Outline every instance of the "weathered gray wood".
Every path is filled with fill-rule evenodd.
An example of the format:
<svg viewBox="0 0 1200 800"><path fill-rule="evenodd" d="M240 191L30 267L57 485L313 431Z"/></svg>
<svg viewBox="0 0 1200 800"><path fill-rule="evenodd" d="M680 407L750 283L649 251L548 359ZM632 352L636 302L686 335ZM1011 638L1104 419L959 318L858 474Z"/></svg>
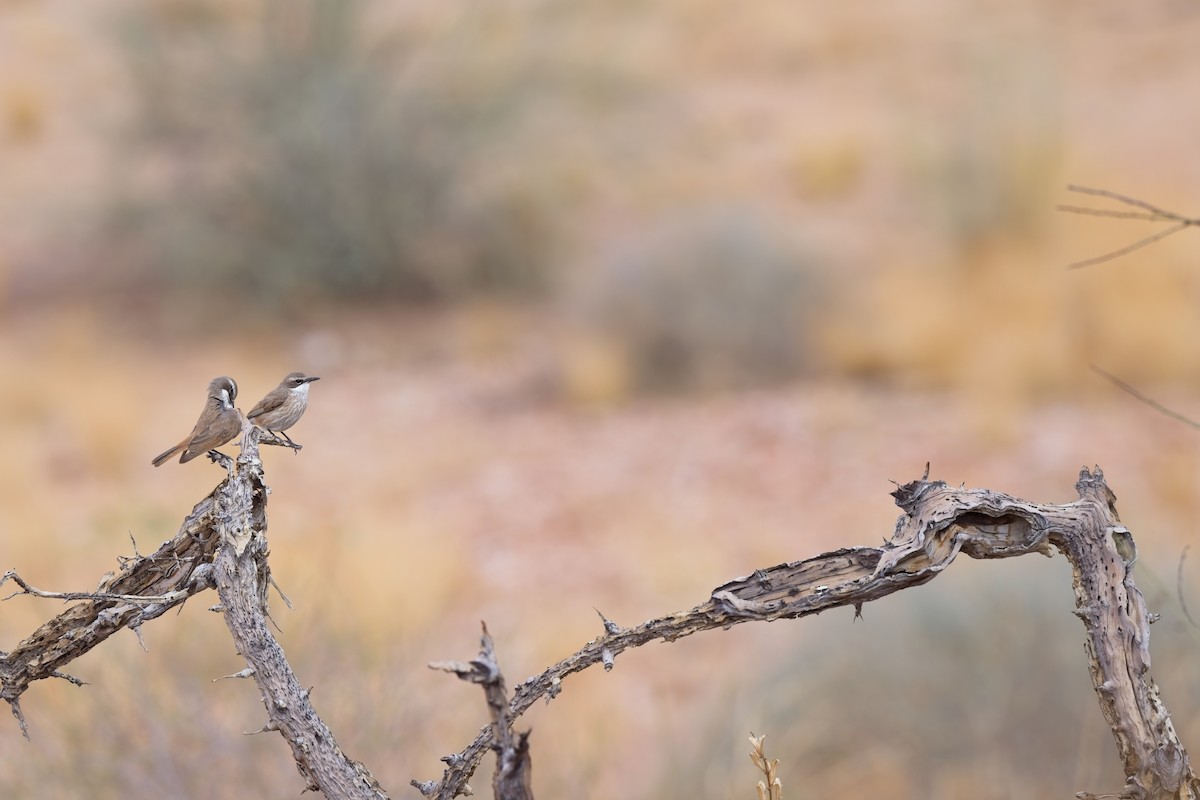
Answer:
<svg viewBox="0 0 1200 800"><path fill-rule="evenodd" d="M14 581L25 594L82 600L40 627L9 653L0 652L0 697L9 703L27 739L28 728L18 700L32 681L57 676L82 684L59 670L124 627L134 629L202 590L216 587L224 616L237 647L249 666L244 675L252 676L260 688L268 718L263 731L278 731L287 741L308 789L321 791L330 800L374 800L387 797L365 766L346 757L309 701L308 692L299 683L266 622L266 600L270 574L267 562L266 521L267 492L258 451L259 441L287 446L282 439L246 424L237 463L228 463L229 476L192 510L175 537L150 556L128 559L117 574L103 577L96 592L48 593L34 588L12 571L0 581Z"/></svg>
<svg viewBox="0 0 1200 800"><path fill-rule="evenodd" d="M510 725L539 698L557 696L565 677L601 662L607 669L622 651L654 641L670 641L702 631L749 622L803 617L841 606L854 606L856 615L862 604L935 578L960 552L975 558L1002 558L1037 553L1051 557L1056 549L1064 554L1073 568L1077 615L1084 622L1087 653L1097 698L1116 739L1127 781L1116 796L1137 799L1200 798L1200 786L1149 671L1149 625L1153 620L1132 577L1137 548L1129 531L1120 524L1113 494L1099 469L1081 471L1076 487L1080 499L1063 505L1039 505L987 490L955 488L927 477L901 486L892 494L903 511L890 540L880 547L847 548L761 570L715 588L707 603L627 629L604 619L605 632L572 655L515 687L509 710ZM448 765L440 782L413 783L427 796L450 800L459 794L494 739L490 726L462 751L444 759Z"/></svg>
<svg viewBox="0 0 1200 800"><path fill-rule="evenodd" d="M28 727L19 703L20 697L33 681L54 677L76 681L60 671L70 662L86 653L120 630L128 628L136 631L141 624L184 602L189 596L212 586L211 562L219 540L212 528L214 500L219 488L199 502L185 519L176 536L150 555L126 559L117 574L109 573L101 579L95 593L74 593L78 599L99 596L120 596L113 599L88 600L77 603L44 624L9 652L0 652L0 698L9 704L25 736L29 738ZM27 594L46 594L33 589L11 570L0 579L0 585L8 581L16 582ZM77 599L69 595L61 599Z"/></svg>
<svg viewBox="0 0 1200 800"><path fill-rule="evenodd" d="M492 783L494 800L533 800L531 781L532 770L528 739L530 731L514 736L509 715L509 701L504 679L496 658L493 639L483 623L480 654L469 662L450 661L431 664L431 668L454 673L461 679L482 686L492 722L492 748L496 754L496 763ZM426 787L417 785L423 792Z"/></svg>
<svg viewBox="0 0 1200 800"><path fill-rule="evenodd" d="M765 569L715 588L706 603L626 629L602 616L604 633L574 654L516 686L509 701L485 630L484 653L467 667L484 675L493 720L465 750L444 759L448 766L440 782L414 783L426 795L449 799L461 793L489 746L501 742L494 792L528 792L528 741L522 736L514 745L510 727L538 698L558 695L565 677L599 663L608 670L624 649L744 622L802 617L840 606L854 607L935 578L961 552L978 559L1062 552L1072 565L1077 615L1084 625L1086 650L1097 699L1113 733L1127 778L1116 797L1141 799L1200 798L1200 785L1150 674L1149 625L1153 622L1131 573L1138 554L1133 536L1119 521L1113 495L1099 469L1079 473L1077 502L1043 506L991 491L954 488L926 476L898 488L893 494L903 512L889 541L878 547L847 548ZM135 629L206 588L216 586L229 630L262 694L268 719L264 731L278 731L288 743L308 789L319 790L328 798L385 798L384 793L365 766L346 757L313 708L266 623L266 594L270 579L266 537L266 489L257 447L262 432L247 426L240 455L228 478L194 508L176 536L152 555L127 559L118 573L104 576L96 592L50 593L35 589L12 571L0 579L16 583L23 593L78 601L0 657L0 697L10 704L24 734L29 735L18 699L32 681L56 676L81 684L60 670L122 628Z"/></svg>
<svg viewBox="0 0 1200 800"><path fill-rule="evenodd" d="M215 556L215 580L223 615L239 653L244 657L260 690L268 719L264 729L278 731L288 744L308 790L321 791L328 800L386 800L387 795L366 767L345 755L309 700L309 692L300 684L267 623L266 613L270 571L267 561L266 516L267 491L257 444L258 429L251 428L244 438L232 479L217 489L213 522L222 542Z"/></svg>

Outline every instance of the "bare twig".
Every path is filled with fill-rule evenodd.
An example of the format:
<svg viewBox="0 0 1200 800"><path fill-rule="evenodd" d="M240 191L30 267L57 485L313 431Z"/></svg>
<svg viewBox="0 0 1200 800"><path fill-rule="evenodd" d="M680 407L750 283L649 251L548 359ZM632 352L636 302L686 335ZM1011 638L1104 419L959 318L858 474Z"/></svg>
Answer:
<svg viewBox="0 0 1200 800"><path fill-rule="evenodd" d="M267 492L257 445L261 430L249 425L243 432L242 451L238 457L233 479L221 485L215 497L214 526L221 542L214 560L217 591L221 601L222 612L237 649L244 658L261 693L268 720L260 732L278 731L288 744L308 790L321 791L328 800L379 800L388 797L367 768L343 754L333 734L311 705L310 692L300 684L267 623L266 611L270 572L267 562L266 519Z"/></svg>
<svg viewBox="0 0 1200 800"><path fill-rule="evenodd" d="M1121 219L1132 219L1152 222L1169 221L1177 224L1139 240L1128 246L1091 258L1069 264L1068 269L1077 269L1095 265L1115 259L1161 240L1188 227L1200 225L1200 218L1187 217L1178 213L1156 207L1148 202L1107 190L1069 184L1068 191L1106 198L1144 210L1140 212L1135 212L1093 208L1062 204L1056 208L1064 212Z"/></svg>
<svg viewBox="0 0 1200 800"><path fill-rule="evenodd" d="M269 580L270 585L274 588L282 601L289 610L293 609L292 603L275 580L272 575Z"/></svg>
<svg viewBox="0 0 1200 800"><path fill-rule="evenodd" d="M1096 257L1068 264L1068 269L1079 269L1103 263L1117 258L1157 242L1186 228L1197 223L1190 222L1178 223L1178 224L1152 235L1139 240L1127 246Z"/></svg>
<svg viewBox="0 0 1200 800"><path fill-rule="evenodd" d="M258 428L258 440L260 444L284 447L291 449L297 453L303 448L303 445L298 444L280 435L262 428Z"/></svg>
<svg viewBox="0 0 1200 800"><path fill-rule="evenodd" d="M492 720L493 748L496 752L496 766L493 778L493 792L495 800L534 800L531 785L531 764L528 741L529 730L514 738L510 716L510 708L503 676L495 656L494 643L485 623L481 623L482 629L480 654L470 662L431 662L430 668L454 673L461 679L483 686L486 700ZM424 793L435 785L412 780L412 785ZM469 788L464 785L464 794L470 794Z"/></svg>
<svg viewBox="0 0 1200 800"><path fill-rule="evenodd" d="M1071 184L1067 186L1068 191L1111 199L1124 204L1133 206L1143 209L1155 219L1176 221L1197 224L1196 219L1186 217L1177 213L1160 208L1142 200L1108 190Z"/></svg>
<svg viewBox="0 0 1200 800"><path fill-rule="evenodd" d="M176 536L150 555L128 559L115 574L107 575L100 583L96 592L78 593L43 593L28 585L14 571L4 575L29 594L78 601L39 628L9 652L0 654L0 698L9 704L25 737L29 736L27 722L19 706L19 698L33 681L62 676L61 668L124 628L135 629L143 623L182 603L187 597L211 587L211 563L218 541L213 530L214 498L219 488L199 503L185 519Z"/></svg>
<svg viewBox="0 0 1200 800"><path fill-rule="evenodd" d="M10 580L19 586L21 590L5 597L1 600L5 601L21 595L29 595L42 598L72 601L89 600L93 601L126 602L138 604L174 603L182 601L191 594L186 588L155 596L108 593L104 592L55 592L38 589L29 584L14 570L10 570L0 577L0 586Z"/></svg>
<svg viewBox="0 0 1200 800"><path fill-rule="evenodd" d="M1184 565L1190 546L1191 545L1185 545L1181 553L1177 569L1177 596L1184 615L1193 628L1200 628L1200 627L1192 616L1186 603L1183 588Z"/></svg>
<svg viewBox="0 0 1200 800"><path fill-rule="evenodd" d="M1091 370L1131 396L1163 414L1175 420L1183 423L1193 428L1200 429L1200 424L1181 414L1161 404L1145 395L1133 386L1111 374L1094 364L1089 366Z"/></svg>
<svg viewBox="0 0 1200 800"><path fill-rule="evenodd" d="M1064 212L1093 216L1122 219L1132 219L1146 221L1163 221L1164 217L1156 213L1123 211L1107 209L1097 209L1088 207L1059 204L1057 210Z"/></svg>

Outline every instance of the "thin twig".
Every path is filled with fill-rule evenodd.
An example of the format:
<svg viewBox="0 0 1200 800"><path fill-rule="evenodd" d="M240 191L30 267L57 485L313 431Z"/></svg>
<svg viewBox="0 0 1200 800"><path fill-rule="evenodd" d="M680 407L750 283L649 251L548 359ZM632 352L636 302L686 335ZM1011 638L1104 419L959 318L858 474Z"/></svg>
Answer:
<svg viewBox="0 0 1200 800"><path fill-rule="evenodd" d="M1197 223L1190 221L1184 221L1164 230L1119 249L1099 256L1069 264L1067 269L1078 269L1106 262L1135 251L1154 243Z"/></svg>
<svg viewBox="0 0 1200 800"><path fill-rule="evenodd" d="M1132 197L1107 190L1076 185L1067 185L1068 191L1103 197L1143 209L1160 219L1171 220L1193 224L1197 224L1198 220L1194 218L1189 218L1174 212L1162 209L1147 202Z"/></svg>
<svg viewBox="0 0 1200 800"><path fill-rule="evenodd" d="M88 600L100 602L126 602L138 604L174 603L187 597L189 593L187 590L179 590L165 594L152 596L119 594L100 592L56 592L41 590L30 585L12 569L0 577L0 585L10 579L22 589L2 599L5 600L25 594L48 599L58 599L66 601L79 601Z"/></svg>
<svg viewBox="0 0 1200 800"><path fill-rule="evenodd" d="M1177 570L1177 593L1179 602L1185 617L1194 628L1200 628L1200 627L1191 615L1186 603L1183 590L1183 575L1184 565L1190 545L1186 545L1183 549L1181 553Z"/></svg>
<svg viewBox="0 0 1200 800"><path fill-rule="evenodd" d="M282 590L278 583L276 581L273 576L268 576L269 583L276 591L281 599L289 610L293 610L293 606L290 600Z"/></svg>
<svg viewBox="0 0 1200 800"><path fill-rule="evenodd" d="M1188 227L1200 226L1200 218L1187 217L1181 214L1160 208L1142 200L1103 189L1068 184L1068 191L1106 198L1141 209L1140 212L1100 209L1062 204L1057 206L1058 210L1071 213L1120 219L1131 219L1154 222L1163 221L1172 221L1176 224L1127 246L1098 256L1069 264L1067 269L1078 269L1106 262L1123 256L1161 240Z"/></svg>
<svg viewBox="0 0 1200 800"><path fill-rule="evenodd" d="M1104 370L1096 365L1090 365L1091 370L1105 379L1118 388L1126 392L1138 400L1148 405L1163 414L1196 429L1200 429L1200 424L1181 414L1170 409L1151 399L1129 384Z"/></svg>
<svg viewBox="0 0 1200 800"><path fill-rule="evenodd" d="M1165 218L1158 214L1145 212L1122 211L1110 209L1101 209L1063 204L1056 205L1056 210L1071 213L1121 219L1133 219L1147 221L1161 221Z"/></svg>

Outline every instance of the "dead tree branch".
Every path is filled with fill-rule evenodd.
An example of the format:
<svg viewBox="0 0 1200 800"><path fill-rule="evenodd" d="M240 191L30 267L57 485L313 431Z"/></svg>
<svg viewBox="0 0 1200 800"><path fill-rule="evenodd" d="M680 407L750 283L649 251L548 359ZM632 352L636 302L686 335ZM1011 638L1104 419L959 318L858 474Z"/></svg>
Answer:
<svg viewBox="0 0 1200 800"><path fill-rule="evenodd" d="M222 540L215 557L215 580L223 615L239 653L244 657L261 692L268 719L264 729L278 731L288 744L308 790L320 791L330 800L346 798L373 800L387 796L367 767L343 754L332 733L309 702L310 691L301 686L267 623L267 594L271 579L267 561L266 516L267 491L257 445L260 430L250 427L245 434L233 479L218 488L214 513L214 527Z"/></svg>
<svg viewBox="0 0 1200 800"><path fill-rule="evenodd" d="M46 593L33 589L11 570L0 579L0 584L10 580L22 588L23 593L73 600L88 597L86 602L77 603L43 625L9 652L0 652L0 698L9 704L25 736L29 738L28 727L19 702L21 696L33 681L52 677L67 678L61 669L122 629L129 628L136 632L140 625L183 603L186 598L213 585L212 560L218 541L213 531L213 513L218 489L198 503L183 522L176 536L150 555L128 559L117 573L110 573L102 578L95 593Z"/></svg>
<svg viewBox="0 0 1200 800"><path fill-rule="evenodd" d="M495 656L494 642L484 622L482 626L481 647L479 655L470 662L448 661L429 664L430 668L453 673L463 680L482 685L492 721L492 748L497 755L493 781L493 795L496 800L533 800L531 781L531 764L528 741L529 730L514 738L509 713L509 702L503 676ZM424 793L431 785L412 782ZM469 787L463 787L469 793Z"/></svg>
<svg viewBox="0 0 1200 800"><path fill-rule="evenodd" d="M28 594L81 600L21 642L12 652L0 653L0 697L10 704L26 738L29 732L18 699L32 681L57 676L80 683L59 670L122 628L136 628L184 601L189 595L215 586L220 598L220 607L234 640L262 694L268 720L262 730L279 732L288 742L307 789L323 792L328 800L374 800L387 797L367 768L343 754L328 727L318 716L267 625L267 592L271 578L267 563L266 518L267 491L258 449L259 439L275 438L246 422L237 461L229 465L230 476L192 510L176 537L150 556L129 558L117 574L104 577L96 593L48 593L36 590L14 573L4 575Z"/></svg>
<svg viewBox="0 0 1200 800"><path fill-rule="evenodd" d="M517 686L509 706L509 720L514 721L540 697L553 698L561 691L562 678L598 663L608 664L624 650L660 640L669 642L695 633L745 622L800 618L841 606L855 606L934 579L960 552L974 558L1002 558L1038 553L1051 557L1057 549L1072 565L1077 614L1085 627L1085 646L1096 696L1118 746L1127 781L1117 797L1145 799L1200 798L1200 786L1150 673L1149 624L1153 622L1131 572L1137 557L1135 542L1116 514L1115 498L1098 467L1094 472L1083 469L1076 484L1079 500L1061 505L1039 505L987 490L958 488L924 478L901 486L892 494L903 512L890 539L880 547L847 548L762 570L718 587L704 604L627 629L608 623L604 633L574 654ZM450 800L460 793L495 737L490 726L462 751L444 759L448 765L440 782L414 783L427 796Z"/></svg>
<svg viewBox="0 0 1200 800"><path fill-rule="evenodd" d="M1077 615L1084 625L1086 653L1096 696L1118 746L1127 782L1116 796L1133 799L1200 798L1200 785L1150 674L1149 625L1153 620L1131 574L1138 553L1131 533L1119 522L1114 496L1099 469L1080 471L1076 502L1043 506L984 489L954 488L925 476L892 492L903 514L883 546L846 548L758 571L715 588L706 603L626 629L600 614L604 632L574 654L518 685L509 700L486 628L480 657L453 670L484 685L493 720L465 750L442 759L448 764L441 781L416 784L424 794L448 800L462 793L485 752L499 743L498 771L493 785L498 796L528 797L528 741L524 735L513 740L511 726L540 697L555 698L565 677L599 663L609 670L625 649L745 622L800 618L841 606L854 607L935 578L960 552L977 559L1061 552L1072 566ZM10 704L24 734L29 732L18 699L33 681L56 676L82 685L61 669L123 627L133 630L206 588L216 586L227 625L248 667L237 675L255 679L268 716L262 731L278 731L287 741L307 786L333 800L387 797L365 766L348 758L317 715L268 626L266 595L272 578L267 563L266 490L258 448L261 431L246 424L239 458L228 465L229 477L193 509L174 538L153 554L125 559L118 573L104 576L95 592L44 592L10 572L0 582L13 581L23 594L76 601L8 652L0 654L0 697Z"/></svg>
<svg viewBox="0 0 1200 800"><path fill-rule="evenodd" d="M1108 190L1068 184L1068 191L1106 198L1143 210L1139 211L1126 211L1059 204L1058 210L1070 213L1119 219L1131 219L1154 222L1172 222L1176 224L1126 246L1095 257L1072 263L1067 268L1076 269L1096 265L1118 258L1154 243L1189 227L1200 225L1200 218L1187 217L1178 213L1159 208L1147 202Z"/></svg>
<svg viewBox="0 0 1200 800"><path fill-rule="evenodd" d="M1118 388L1162 414L1195 429L1200 429L1200 424L1186 416L1167 407L1147 396L1130 384L1111 374L1096 365L1090 365L1091 370Z"/></svg>

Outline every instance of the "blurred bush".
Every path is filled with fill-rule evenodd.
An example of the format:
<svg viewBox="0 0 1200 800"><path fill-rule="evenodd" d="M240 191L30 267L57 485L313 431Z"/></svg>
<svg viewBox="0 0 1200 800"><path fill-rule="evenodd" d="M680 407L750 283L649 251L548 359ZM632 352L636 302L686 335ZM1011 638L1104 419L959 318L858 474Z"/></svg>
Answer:
<svg viewBox="0 0 1200 800"><path fill-rule="evenodd" d="M691 210L657 223L650 223L604 254L576 294L575 312L582 333L571 351L602 373L599 383L610 393L622 363L627 390L652 392L749 386L791 378L813 365L810 331L821 293L816 261L800 253L791 238L751 208L729 206ZM568 390L586 400L591 389L589 373L567 370Z"/></svg>
<svg viewBox="0 0 1200 800"><path fill-rule="evenodd" d="M513 133L523 99L539 85L528 77L538 66L480 11L422 33L375 17L381 9L358 0L339 2L261 0L251 5L191 0L146 6L123 16L119 28L135 100L119 164L121 192L110 228L136 263L135 276L159 289L204 289L278 307L320 297L444 300L482 292L525 293L542 287L552 246L553 228L534 162L507 174L494 166L513 156L519 137Z"/></svg>
<svg viewBox="0 0 1200 800"><path fill-rule="evenodd" d="M1059 559L1045 561L1028 558L987 565L962 558L932 585L895 594L864 607L864 619L852 622L849 608L801 622L806 631L801 643L786 644L776 656L759 652L746 660L745 687L725 703L711 702L709 727L679 746L678 762L668 767L671 787L662 797L734 796L748 778L742 743L747 730L768 731L771 756L780 760L783 775L805 776L802 797L868 797L934 800L1065 796L1084 788L1097 789L1121 780L1120 763L1091 686L1080 623L1071 613L1074 603L1067 566Z"/></svg>

